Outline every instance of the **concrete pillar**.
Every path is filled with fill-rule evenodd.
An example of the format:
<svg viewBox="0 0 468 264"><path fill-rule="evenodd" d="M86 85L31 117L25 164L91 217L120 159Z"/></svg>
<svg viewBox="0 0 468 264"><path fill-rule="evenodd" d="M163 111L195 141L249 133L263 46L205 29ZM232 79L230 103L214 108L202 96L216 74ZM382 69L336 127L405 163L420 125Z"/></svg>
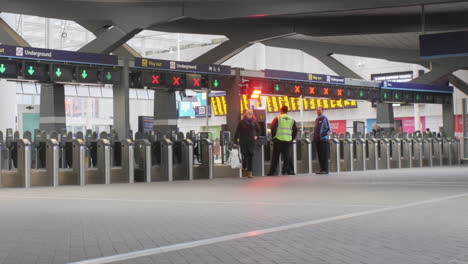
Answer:
<svg viewBox="0 0 468 264"><path fill-rule="evenodd" d="M113 89L113 99L114 125L113 127L118 134L121 139L130 138L129 106L129 88L130 84L129 77L129 58L123 58L122 61L123 66L121 73L121 82L118 84L114 84Z"/></svg>
<svg viewBox="0 0 468 264"><path fill-rule="evenodd" d="M16 122L17 107L16 92L16 85L21 85L15 82L8 82L5 80L0 80L0 88L1 92L0 101L0 130L4 133L7 128L11 128L15 130L17 129Z"/></svg>
<svg viewBox="0 0 468 264"><path fill-rule="evenodd" d="M66 129L65 102L65 90L63 84L51 83L44 83L41 85L40 106L40 129L49 132L54 131L59 132L62 130Z"/></svg>
<svg viewBox="0 0 468 264"><path fill-rule="evenodd" d="M415 104L413 105L414 109L414 117L415 131L419 131L424 132L420 130L423 128L422 127L420 115L420 106L419 104Z"/></svg>
<svg viewBox="0 0 468 264"><path fill-rule="evenodd" d="M393 131L394 129L394 118L393 105L388 103L379 103L381 102L377 103L377 124L386 131Z"/></svg>
<svg viewBox="0 0 468 264"><path fill-rule="evenodd" d="M454 120L454 112L453 95L450 95L446 97L442 106L443 126L444 131L446 135L447 136L452 137L455 135Z"/></svg>
<svg viewBox="0 0 468 264"><path fill-rule="evenodd" d="M240 102L241 99L240 94L240 88L241 82L240 69L236 67L235 72L235 78L231 80L231 83L226 92L227 112L227 118L226 116L227 124L227 130L231 132L232 138L234 135L238 124L240 120L241 115Z"/></svg>
<svg viewBox="0 0 468 264"><path fill-rule="evenodd" d="M468 99L464 98L466 99L462 99L463 109L463 117L464 137L463 141L464 149L464 159L467 160L468 158Z"/></svg>
<svg viewBox="0 0 468 264"><path fill-rule="evenodd" d="M178 116L176 104L176 95L174 91L162 90L156 90L154 96L154 132L160 132L165 133L178 130L177 124L177 120Z"/></svg>

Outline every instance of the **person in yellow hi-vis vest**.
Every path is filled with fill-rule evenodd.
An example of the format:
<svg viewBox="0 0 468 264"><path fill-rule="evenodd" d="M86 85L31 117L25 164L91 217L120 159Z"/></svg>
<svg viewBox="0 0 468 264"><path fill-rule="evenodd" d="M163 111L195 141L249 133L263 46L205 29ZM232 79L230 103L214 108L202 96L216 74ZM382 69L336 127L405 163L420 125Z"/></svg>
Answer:
<svg viewBox="0 0 468 264"><path fill-rule="evenodd" d="M275 118L272 122L271 127L271 131L272 139L274 144L272 157L270 169L268 176L275 176L279 162L280 153L283 158L282 175L295 175L294 168L290 168L290 164L289 159L290 154L291 142L296 138L297 132L297 126L295 121L292 117L287 114L289 110L287 106L282 106L280 110L280 115Z"/></svg>

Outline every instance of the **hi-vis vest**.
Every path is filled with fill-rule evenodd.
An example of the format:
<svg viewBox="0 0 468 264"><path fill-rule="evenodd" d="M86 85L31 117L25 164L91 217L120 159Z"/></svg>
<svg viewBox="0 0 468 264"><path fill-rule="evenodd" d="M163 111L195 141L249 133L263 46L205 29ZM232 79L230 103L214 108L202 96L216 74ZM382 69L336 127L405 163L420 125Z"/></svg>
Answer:
<svg viewBox="0 0 468 264"><path fill-rule="evenodd" d="M292 130L294 122L294 119L288 115L287 114L283 114L278 117L278 125L276 133L275 138L282 141L292 141Z"/></svg>

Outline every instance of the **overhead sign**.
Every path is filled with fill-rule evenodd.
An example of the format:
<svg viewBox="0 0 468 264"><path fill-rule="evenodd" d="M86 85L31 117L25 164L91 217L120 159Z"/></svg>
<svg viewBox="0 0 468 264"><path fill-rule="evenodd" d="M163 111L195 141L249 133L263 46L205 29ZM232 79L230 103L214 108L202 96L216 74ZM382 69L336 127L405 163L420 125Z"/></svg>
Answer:
<svg viewBox="0 0 468 264"><path fill-rule="evenodd" d="M33 62L25 61L23 64L23 70L22 68L24 78L28 80L47 81L49 81L49 64Z"/></svg>
<svg viewBox="0 0 468 264"><path fill-rule="evenodd" d="M419 36L420 48L420 56L425 59L438 58L442 58L460 56L468 56L468 31L457 31L455 32L450 32L431 34L425 34Z"/></svg>
<svg viewBox="0 0 468 264"><path fill-rule="evenodd" d="M16 61L8 60L0 60L0 78L4 78L7 79L11 78L14 79L18 77L18 65Z"/></svg>
<svg viewBox="0 0 468 264"><path fill-rule="evenodd" d="M98 81L98 77L99 71L98 73L98 68L94 67L90 67L81 66L77 67L76 68L75 76L77 81L81 83L97 83Z"/></svg>
<svg viewBox="0 0 468 264"><path fill-rule="evenodd" d="M107 84L116 84L121 82L121 76L122 72L121 71L119 68L103 68L101 71L100 78L102 83Z"/></svg>
<svg viewBox="0 0 468 264"><path fill-rule="evenodd" d="M313 111L320 107L324 109L342 109L357 108L358 106L357 101L353 100L338 100L328 99L306 98L302 98L302 105L300 98L296 97L280 96L266 96L267 106L267 111L271 113L278 113L283 105L287 105L291 112L296 112L301 111L302 106L305 111Z"/></svg>
<svg viewBox="0 0 468 264"><path fill-rule="evenodd" d="M69 62L90 64L118 66L118 57L116 56L99 54L78 52L67 51L61 50L56 50L36 48L15 46L5 45L0 45L0 57L9 57L23 59L29 59L47 61Z"/></svg>
<svg viewBox="0 0 468 264"><path fill-rule="evenodd" d="M49 73L51 81L56 82L73 82L73 74L74 68L72 65L54 64L51 67L51 68Z"/></svg>
<svg viewBox="0 0 468 264"><path fill-rule="evenodd" d="M231 75L231 66L217 65L197 64L189 62L172 61L151 59L143 58L135 58L135 67L157 69L175 71L193 72L200 73L218 74Z"/></svg>
<svg viewBox="0 0 468 264"><path fill-rule="evenodd" d="M393 82L383 81L381 84L381 88L385 89L400 90L414 91L421 92L427 92L448 93L453 93L453 87L444 85L436 85L420 84L416 83L400 82Z"/></svg>
<svg viewBox="0 0 468 264"><path fill-rule="evenodd" d="M275 70L266 69L264 72L266 78L274 78L290 80L299 81L306 81L324 83L345 84L345 78L340 76L324 75L320 74L308 73L294 72Z"/></svg>

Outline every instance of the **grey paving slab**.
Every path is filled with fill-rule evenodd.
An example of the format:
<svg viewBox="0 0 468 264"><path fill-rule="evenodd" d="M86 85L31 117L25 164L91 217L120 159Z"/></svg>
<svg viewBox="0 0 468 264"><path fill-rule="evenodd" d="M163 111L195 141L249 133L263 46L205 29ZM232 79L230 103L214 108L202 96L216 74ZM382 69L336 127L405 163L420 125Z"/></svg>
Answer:
<svg viewBox="0 0 468 264"><path fill-rule="evenodd" d="M166 183L98 185L50 188L14 189L0 189L0 263L63 263L106 256L280 226L414 202L468 192L468 178L466 168L453 168L409 169L344 173L325 176L306 176L259 178L251 180L227 179ZM123 261L115 263L448 263L462 263L468 260L464 253L468 247L467 199L456 199L448 201L279 232Z"/></svg>

